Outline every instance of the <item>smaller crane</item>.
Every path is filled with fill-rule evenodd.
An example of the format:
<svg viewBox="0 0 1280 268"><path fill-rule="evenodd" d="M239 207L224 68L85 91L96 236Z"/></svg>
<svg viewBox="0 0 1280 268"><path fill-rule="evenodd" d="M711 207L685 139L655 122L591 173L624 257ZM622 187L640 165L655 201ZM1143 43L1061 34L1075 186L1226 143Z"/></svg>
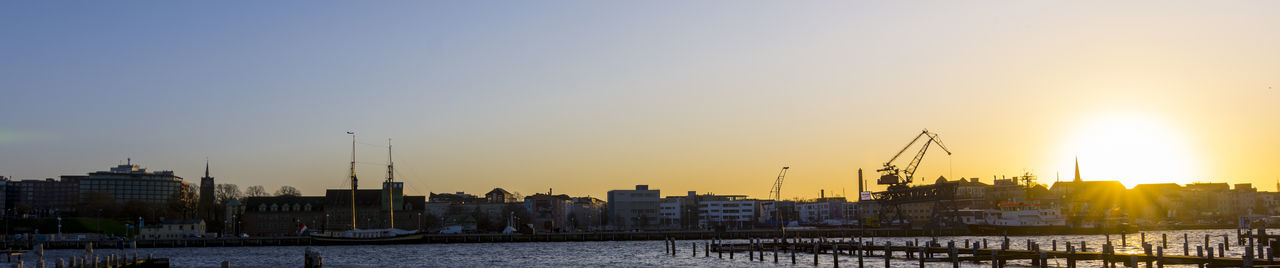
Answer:
<svg viewBox="0 0 1280 268"><path fill-rule="evenodd" d="M911 183L915 172L918 166L922 160L930 145L935 143L945 151L949 156L951 153L941 141L936 134L924 129L911 142L888 161L884 163L884 167L876 171L882 172L881 178L877 182L877 184L886 185L890 185L890 188L897 188ZM922 138L927 136L928 138L915 156L905 169L900 170L892 163L914 144Z"/></svg>
<svg viewBox="0 0 1280 268"><path fill-rule="evenodd" d="M777 202L782 200L780 191L787 171L790 167L784 166L780 171L777 177L769 195L774 197Z"/></svg>
<svg viewBox="0 0 1280 268"><path fill-rule="evenodd" d="M774 212L779 223L779 227L783 238L785 238L785 222L783 219L783 213L781 209L780 202L782 201L781 194L781 190L782 184L785 178L786 173L789 168L788 166L783 166L780 171L771 190L770 195L775 198L773 205Z"/></svg>

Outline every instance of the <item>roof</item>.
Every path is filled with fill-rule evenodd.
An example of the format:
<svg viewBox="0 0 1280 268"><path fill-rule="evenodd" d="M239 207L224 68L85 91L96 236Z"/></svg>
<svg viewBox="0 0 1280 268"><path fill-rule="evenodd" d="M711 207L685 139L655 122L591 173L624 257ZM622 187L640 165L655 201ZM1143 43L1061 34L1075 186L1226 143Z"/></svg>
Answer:
<svg viewBox="0 0 1280 268"><path fill-rule="evenodd" d="M492 194L493 194L496 192L505 195L511 195L511 193L501 188L495 188L492 190L485 194L487 195Z"/></svg>
<svg viewBox="0 0 1280 268"><path fill-rule="evenodd" d="M275 196L271 197L249 197L245 199L246 207L256 207L262 204L311 204L313 208L318 209L326 203L326 197L314 196Z"/></svg>

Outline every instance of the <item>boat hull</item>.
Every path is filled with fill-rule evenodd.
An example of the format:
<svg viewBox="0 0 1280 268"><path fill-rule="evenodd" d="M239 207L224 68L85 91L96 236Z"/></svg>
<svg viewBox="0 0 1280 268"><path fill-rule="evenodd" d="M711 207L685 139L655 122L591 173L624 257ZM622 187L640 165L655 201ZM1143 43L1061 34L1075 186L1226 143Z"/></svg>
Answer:
<svg viewBox="0 0 1280 268"><path fill-rule="evenodd" d="M312 239L313 244L322 245L372 245L395 244L403 244L420 243L424 240L425 234L421 233L412 234L389 237L363 238L338 237L318 236L313 236Z"/></svg>

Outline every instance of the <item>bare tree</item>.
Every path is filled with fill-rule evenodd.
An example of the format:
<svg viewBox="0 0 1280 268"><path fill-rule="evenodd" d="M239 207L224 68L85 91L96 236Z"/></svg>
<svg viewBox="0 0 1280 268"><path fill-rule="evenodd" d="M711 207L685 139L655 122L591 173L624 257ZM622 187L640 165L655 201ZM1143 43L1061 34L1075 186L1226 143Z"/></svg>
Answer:
<svg viewBox="0 0 1280 268"><path fill-rule="evenodd" d="M258 197L269 196L268 192L266 192L264 187L260 185L255 185L247 188L245 195L247 197Z"/></svg>
<svg viewBox="0 0 1280 268"><path fill-rule="evenodd" d="M229 201L235 199L239 199L243 196L237 185L233 184L218 184L215 188L215 204L224 204Z"/></svg>
<svg viewBox="0 0 1280 268"><path fill-rule="evenodd" d="M301 192L297 189L291 186L283 186L278 190L275 193L276 196L301 196Z"/></svg>

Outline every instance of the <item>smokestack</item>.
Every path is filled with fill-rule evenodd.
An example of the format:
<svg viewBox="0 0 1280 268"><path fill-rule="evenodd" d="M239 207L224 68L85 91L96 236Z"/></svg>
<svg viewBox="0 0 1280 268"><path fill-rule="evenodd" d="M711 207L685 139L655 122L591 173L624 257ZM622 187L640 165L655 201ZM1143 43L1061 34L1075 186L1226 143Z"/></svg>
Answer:
<svg viewBox="0 0 1280 268"><path fill-rule="evenodd" d="M825 190L823 189L824 190L820 190L820 199L823 198L825 198Z"/></svg>
<svg viewBox="0 0 1280 268"><path fill-rule="evenodd" d="M865 191L865 183L863 177L863 172L861 168L859 168L858 171L858 181L859 185L858 190L860 196L862 194L861 193Z"/></svg>

